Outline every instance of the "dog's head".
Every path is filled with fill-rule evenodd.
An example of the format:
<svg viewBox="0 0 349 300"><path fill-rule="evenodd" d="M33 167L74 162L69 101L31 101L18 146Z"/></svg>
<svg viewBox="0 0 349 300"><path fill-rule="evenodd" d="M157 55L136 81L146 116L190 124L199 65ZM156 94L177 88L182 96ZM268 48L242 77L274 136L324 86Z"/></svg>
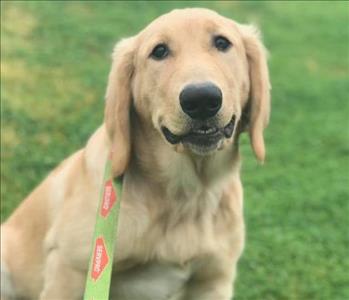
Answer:
<svg viewBox="0 0 349 300"><path fill-rule="evenodd" d="M116 175L123 173L130 158L130 109L132 102L138 116L154 128L169 147L179 149L178 145L196 155L210 155L232 143L237 136L237 127L248 130L255 155L260 161L264 160L265 152L263 131L268 122L270 106L270 88L265 49L261 43L258 31L252 26L241 25L206 9L185 9L173 11L156 19L136 36L123 40L116 45L113 55L113 63L109 78L105 118L107 130L115 147L113 166Z"/></svg>

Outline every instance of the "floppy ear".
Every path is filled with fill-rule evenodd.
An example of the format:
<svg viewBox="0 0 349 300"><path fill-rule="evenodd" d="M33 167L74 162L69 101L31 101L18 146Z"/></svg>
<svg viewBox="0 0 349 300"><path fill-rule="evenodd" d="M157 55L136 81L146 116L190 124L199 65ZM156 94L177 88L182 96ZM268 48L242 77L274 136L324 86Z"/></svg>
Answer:
<svg viewBox="0 0 349 300"><path fill-rule="evenodd" d="M106 129L111 142L112 160L112 170L115 177L123 174L127 168L130 158L131 145L130 134L130 107L132 98L131 87L131 80L134 70L135 37L131 37L120 41L115 47L112 55L113 61L109 76L106 94L105 121Z"/></svg>
<svg viewBox="0 0 349 300"><path fill-rule="evenodd" d="M249 105L248 110L248 128L250 137L251 145L256 157L260 162L264 162L265 154L265 149L263 132L269 121L270 109L270 91L271 87L270 85L268 68L267 63L267 52L261 41L259 30L255 26L240 25L239 27L241 31L249 67L249 76L251 85Z"/></svg>

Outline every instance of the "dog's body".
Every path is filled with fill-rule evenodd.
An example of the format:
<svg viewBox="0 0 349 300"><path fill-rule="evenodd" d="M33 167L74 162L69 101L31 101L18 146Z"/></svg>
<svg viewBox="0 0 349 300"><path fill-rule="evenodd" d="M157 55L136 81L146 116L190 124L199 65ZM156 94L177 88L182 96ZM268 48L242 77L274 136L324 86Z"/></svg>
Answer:
<svg viewBox="0 0 349 300"><path fill-rule="evenodd" d="M257 37L248 29L207 10L189 9L173 12L156 20L137 36L123 41L117 46L108 85L105 124L98 129L84 148L67 159L43 181L2 226L1 257L2 278L1 299L80 299L83 295L99 192L106 160L112 149L114 176L124 174L121 211L110 298L118 300L186 300L193 299L228 300L232 296L236 265L244 245L244 228L242 208L242 190L239 173L238 135L243 131L242 112L249 102L249 128L253 149L260 160L264 157L263 131L269 115L269 83L264 51ZM212 80L221 90L222 106L215 117L208 119L217 129L215 134L195 132L196 120L187 120L178 103L178 93L186 83ZM184 41L171 42L171 37L182 38L172 33L187 27L188 23L197 28L205 27L203 31L221 27L219 33L228 35L227 26L233 31L230 37L236 50L236 54L224 50L217 59L213 50L208 55L203 41L195 42L191 31L181 34L192 43L191 56L179 50ZM161 32L160 42L170 44L171 56L153 59L154 49L149 57L149 42L156 39ZM230 76L227 64L235 61L236 74ZM194 131L195 143L190 138L190 130ZM182 142L173 141L184 133ZM214 142L197 143L205 138ZM166 70L162 69L165 62Z"/></svg>

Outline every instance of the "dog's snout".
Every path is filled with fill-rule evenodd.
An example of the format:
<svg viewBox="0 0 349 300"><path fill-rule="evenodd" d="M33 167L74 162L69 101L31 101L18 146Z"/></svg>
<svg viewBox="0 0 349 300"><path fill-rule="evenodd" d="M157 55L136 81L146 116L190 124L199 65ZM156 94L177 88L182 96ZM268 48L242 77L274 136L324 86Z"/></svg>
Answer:
<svg viewBox="0 0 349 300"><path fill-rule="evenodd" d="M214 84L209 82L197 84L191 84L184 87L179 96L180 100L180 104L183 111L193 119L197 119L204 120L209 118L215 116L221 107L222 103L222 93L220 89Z"/></svg>

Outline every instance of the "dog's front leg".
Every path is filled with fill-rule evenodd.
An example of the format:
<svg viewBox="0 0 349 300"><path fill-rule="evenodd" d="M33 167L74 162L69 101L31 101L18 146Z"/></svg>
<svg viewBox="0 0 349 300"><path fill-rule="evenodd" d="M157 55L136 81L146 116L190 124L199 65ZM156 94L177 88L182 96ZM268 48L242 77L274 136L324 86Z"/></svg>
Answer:
<svg viewBox="0 0 349 300"><path fill-rule="evenodd" d="M82 299L86 275L86 274L71 267L61 255L58 249L55 249L50 252L47 257L46 266L44 273L44 286L39 299L42 300L69 300Z"/></svg>
<svg viewBox="0 0 349 300"><path fill-rule="evenodd" d="M203 300L228 300L232 299L233 295L233 285L235 277L236 262L232 263L231 261L226 263L226 265L213 265L213 260L212 263L206 263L202 264L200 268L194 273L188 284L183 300L194 300L198 299Z"/></svg>
<svg viewBox="0 0 349 300"><path fill-rule="evenodd" d="M232 299L233 295L233 282L228 278L224 278L226 279L221 278L221 279L212 280L208 281L197 281L192 283L192 285L187 292L182 300L194 300L198 299L203 300L228 300Z"/></svg>

